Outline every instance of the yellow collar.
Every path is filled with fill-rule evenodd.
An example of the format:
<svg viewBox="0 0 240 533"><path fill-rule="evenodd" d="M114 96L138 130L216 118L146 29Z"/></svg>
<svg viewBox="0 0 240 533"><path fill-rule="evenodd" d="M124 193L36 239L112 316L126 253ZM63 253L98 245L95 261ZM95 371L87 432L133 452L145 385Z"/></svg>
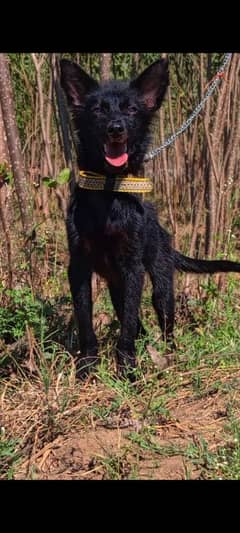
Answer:
<svg viewBox="0 0 240 533"><path fill-rule="evenodd" d="M151 192L153 187L150 179L148 178L135 177L130 174L126 176L117 176L113 178L107 178L103 175L88 171L80 170L79 172L79 176L77 176L77 183L80 188L90 190L100 190L117 192L138 193L144 193Z"/></svg>

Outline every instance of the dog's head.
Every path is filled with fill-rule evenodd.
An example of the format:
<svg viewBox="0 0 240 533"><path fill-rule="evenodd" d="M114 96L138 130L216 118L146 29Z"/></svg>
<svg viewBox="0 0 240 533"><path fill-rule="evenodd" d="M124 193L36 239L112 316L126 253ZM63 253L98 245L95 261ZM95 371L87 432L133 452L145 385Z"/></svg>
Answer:
<svg viewBox="0 0 240 533"><path fill-rule="evenodd" d="M86 170L90 170L108 175L131 173L137 173L143 160L149 141L149 127L154 114L161 104L169 82L168 63L167 59L160 59L147 68L135 79L129 82L115 81L114 80L100 84L91 77L78 65L63 58L60 63L61 69L61 84L65 92L79 141L79 165Z"/></svg>

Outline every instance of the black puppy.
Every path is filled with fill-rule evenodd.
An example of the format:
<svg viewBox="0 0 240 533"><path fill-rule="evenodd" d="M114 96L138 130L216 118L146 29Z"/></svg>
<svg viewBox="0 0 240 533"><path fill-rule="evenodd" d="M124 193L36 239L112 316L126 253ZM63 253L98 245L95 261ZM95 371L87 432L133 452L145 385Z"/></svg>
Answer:
<svg viewBox="0 0 240 533"><path fill-rule="evenodd" d="M98 362L97 340L93 329L92 317L91 277L94 270L107 280L113 305L121 325L121 331L117 346L117 359L118 371L134 380L135 356L135 340L144 329L138 317L145 271L149 273L153 287L152 302L157 314L163 338L173 344L174 304L173 278L175 269L186 272L207 273L235 271L240 272L240 263L228 261L214 261L196 260L184 256L172 248L170 236L159 224L153 205L141 201L138 195L125 192L111 192L111 185L117 176L135 175L141 176L141 168L150 138L150 126L155 112L160 106L169 83L168 66L167 60L161 59L153 64L131 82L111 81L100 85L76 64L63 59L61 63L61 83L66 95L78 141L78 163L80 169L101 174L107 178L105 190L85 190L76 185L68 210L67 227L70 256L69 279L78 324L81 355L79 363L79 372L83 377L92 365Z"/></svg>

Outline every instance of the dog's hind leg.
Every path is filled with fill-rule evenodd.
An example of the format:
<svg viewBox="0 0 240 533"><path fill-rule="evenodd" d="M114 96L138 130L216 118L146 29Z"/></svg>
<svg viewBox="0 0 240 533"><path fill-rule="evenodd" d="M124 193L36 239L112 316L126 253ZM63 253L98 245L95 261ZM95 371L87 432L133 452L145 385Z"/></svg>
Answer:
<svg viewBox="0 0 240 533"><path fill-rule="evenodd" d="M108 285L112 303L118 319L120 323L122 322L123 310L123 292L121 287L108 283L110 284ZM137 338L141 336L145 336L147 333L139 317L138 316L137 327Z"/></svg>
<svg viewBox="0 0 240 533"><path fill-rule="evenodd" d="M170 261L160 265L156 263L152 265L149 271L153 287L152 302L158 317L159 325L162 331L164 341L168 343L172 349L175 349L175 345L173 337L174 319L174 311L175 305L174 296L173 269Z"/></svg>
<svg viewBox="0 0 240 533"><path fill-rule="evenodd" d="M79 341L81 354L77 368L77 373L78 377L83 378L88 374L90 369L97 364L99 360L98 355L98 349L96 336L93 329L92 318L92 305L91 282L91 270L82 257L80 256L71 255L69 268L68 271L70 286L79 333Z"/></svg>

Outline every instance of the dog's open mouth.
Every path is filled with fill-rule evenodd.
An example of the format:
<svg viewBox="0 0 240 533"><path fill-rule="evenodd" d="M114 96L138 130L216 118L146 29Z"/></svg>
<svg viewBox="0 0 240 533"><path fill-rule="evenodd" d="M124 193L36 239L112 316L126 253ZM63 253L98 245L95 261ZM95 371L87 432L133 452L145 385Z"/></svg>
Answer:
<svg viewBox="0 0 240 533"><path fill-rule="evenodd" d="M120 167L126 164L128 160L127 145L127 140L123 140L125 141L107 141L105 145L104 146L105 158L107 162L111 165L115 167Z"/></svg>

